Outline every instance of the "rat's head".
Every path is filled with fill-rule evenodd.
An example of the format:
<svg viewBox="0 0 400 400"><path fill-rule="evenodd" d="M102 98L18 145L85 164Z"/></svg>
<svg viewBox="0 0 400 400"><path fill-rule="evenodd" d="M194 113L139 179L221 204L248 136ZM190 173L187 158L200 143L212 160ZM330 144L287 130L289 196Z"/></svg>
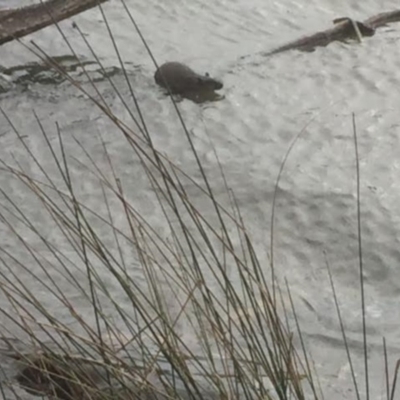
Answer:
<svg viewBox="0 0 400 400"><path fill-rule="evenodd" d="M203 76L197 76L197 83L202 90L207 90L212 91L221 89L223 87L223 83L220 81L211 77L210 77L208 73L207 73Z"/></svg>

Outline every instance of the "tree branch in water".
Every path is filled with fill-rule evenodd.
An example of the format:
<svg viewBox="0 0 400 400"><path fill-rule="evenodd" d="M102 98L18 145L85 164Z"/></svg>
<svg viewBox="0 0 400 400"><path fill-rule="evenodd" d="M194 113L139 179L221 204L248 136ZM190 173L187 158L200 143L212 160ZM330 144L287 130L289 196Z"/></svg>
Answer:
<svg viewBox="0 0 400 400"><path fill-rule="evenodd" d="M48 1L20 8L0 10L0 45L22 37L51 25L55 22L59 22L94 7L99 4L108 0L48 0Z"/></svg>

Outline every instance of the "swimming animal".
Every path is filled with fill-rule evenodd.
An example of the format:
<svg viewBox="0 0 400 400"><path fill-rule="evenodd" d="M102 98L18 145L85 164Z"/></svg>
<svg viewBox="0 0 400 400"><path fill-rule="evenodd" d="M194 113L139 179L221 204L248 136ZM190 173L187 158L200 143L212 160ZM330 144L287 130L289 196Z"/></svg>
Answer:
<svg viewBox="0 0 400 400"><path fill-rule="evenodd" d="M224 87L222 82L209 76L209 74L202 75L197 73L184 64L177 62L166 62L159 67L155 73L154 78L156 83L162 87L168 90L170 94L177 94L194 101L199 102L203 102L203 99L209 100L220 96L214 92Z"/></svg>
<svg viewBox="0 0 400 400"><path fill-rule="evenodd" d="M357 39L358 37L357 28L361 36L373 36L375 33L375 28L364 22L354 21L347 17L336 19L333 21L335 25L333 28L323 31L318 32L310 36L304 37L277 48L269 52L262 54L267 56L294 49L310 52L314 51L317 46L325 46L334 41L345 41L349 39Z"/></svg>

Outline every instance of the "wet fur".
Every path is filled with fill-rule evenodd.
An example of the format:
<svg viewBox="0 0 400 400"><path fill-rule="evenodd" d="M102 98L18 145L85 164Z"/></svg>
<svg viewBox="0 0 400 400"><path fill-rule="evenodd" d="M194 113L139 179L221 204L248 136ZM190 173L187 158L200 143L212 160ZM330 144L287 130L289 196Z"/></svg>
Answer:
<svg viewBox="0 0 400 400"><path fill-rule="evenodd" d="M182 95L205 92L213 92L222 88L223 83L209 76L209 74L202 75L197 73L187 66L177 62L167 62L159 67L154 75L155 81L157 84L166 89L172 94L178 94Z"/></svg>

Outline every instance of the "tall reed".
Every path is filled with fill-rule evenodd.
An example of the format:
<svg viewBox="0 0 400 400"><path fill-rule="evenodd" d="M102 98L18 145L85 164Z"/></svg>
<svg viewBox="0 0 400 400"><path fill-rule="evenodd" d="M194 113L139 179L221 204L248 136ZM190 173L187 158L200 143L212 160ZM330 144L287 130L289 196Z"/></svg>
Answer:
<svg viewBox="0 0 400 400"><path fill-rule="evenodd" d="M126 191L106 142L100 138L107 166L101 166L90 151L77 138L75 145L81 150L82 158L70 153L61 127L57 123L53 131L46 130L39 116L36 121L53 168L47 169L13 122L13 116L1 111L19 140L24 159L0 160L2 172L18 182L30 196L28 208L0 187L4 201L0 219L20 248L18 255L4 245L0 249L0 282L2 297L9 304L0 311L5 321L0 332L6 354L20 363L17 380L29 393L65 399L107 399L163 396L175 398L317 399L323 398L313 371L313 365L305 347L289 287L284 294L276 284L270 260L259 258L241 212L225 178L221 165L219 170L231 203L225 206L216 195L176 102L171 98L198 169L196 177L190 175L157 147L145 118L103 7L99 6L131 98L124 99L85 36L76 26L114 92L126 109L131 121L123 121L113 110L82 63L88 83L82 85L34 43L28 48L61 74L113 124L117 140L124 140L153 195L154 211L148 214L142 212L140 199ZM96 206L89 204L80 184L83 175L90 176L97 186ZM155 60L127 6L122 2L130 20L156 64ZM72 54L78 57L60 27L55 24ZM44 214L46 227L37 222L36 213ZM19 399L20 394L11 383L8 388ZM297 323L290 327L289 320L293 314ZM40 251L31 243L40 243ZM191 332L191 341L183 332Z"/></svg>

